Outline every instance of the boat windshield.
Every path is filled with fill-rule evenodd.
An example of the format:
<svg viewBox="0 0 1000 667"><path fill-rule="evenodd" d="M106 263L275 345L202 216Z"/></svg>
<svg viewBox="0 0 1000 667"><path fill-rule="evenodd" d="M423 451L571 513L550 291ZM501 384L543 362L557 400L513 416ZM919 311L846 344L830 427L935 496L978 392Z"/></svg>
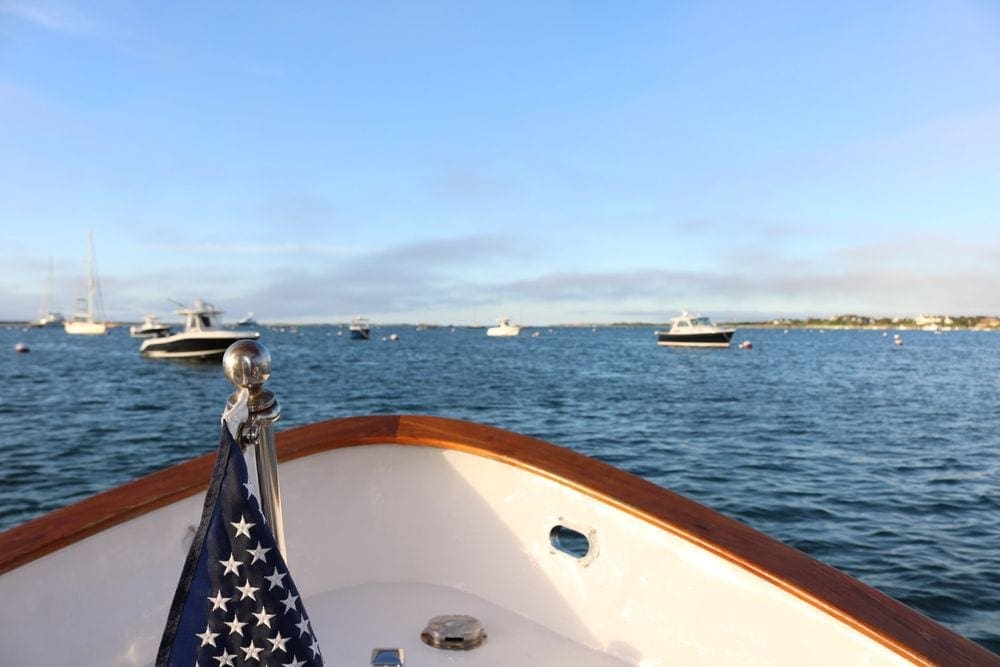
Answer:
<svg viewBox="0 0 1000 667"><path fill-rule="evenodd" d="M692 319L692 326L712 326L712 323L710 319L706 317L701 317Z"/></svg>

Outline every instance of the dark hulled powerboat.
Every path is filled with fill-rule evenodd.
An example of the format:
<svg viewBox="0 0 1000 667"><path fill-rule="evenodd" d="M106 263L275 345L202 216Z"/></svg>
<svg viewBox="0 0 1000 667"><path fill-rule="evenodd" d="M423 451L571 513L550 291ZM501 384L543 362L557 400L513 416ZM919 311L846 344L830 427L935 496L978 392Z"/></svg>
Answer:
<svg viewBox="0 0 1000 667"><path fill-rule="evenodd" d="M233 342L243 339L255 339L259 337L259 333L255 331L232 331L223 329L219 323L219 316L224 312L199 299L195 301L193 306L175 311L176 314L185 315L185 326L183 331L177 334L145 339L140 348L140 354L145 357L183 359L208 361L221 359L226 350Z"/></svg>
<svg viewBox="0 0 1000 667"><path fill-rule="evenodd" d="M350 335L352 339L359 340L368 340L370 337L370 323L366 318L359 316L352 320L349 326Z"/></svg>
<svg viewBox="0 0 1000 667"><path fill-rule="evenodd" d="M665 331L656 331L657 343L662 346L727 348L736 329L719 327L708 318L690 314L685 310L680 315L671 319L671 327Z"/></svg>
<svg viewBox="0 0 1000 667"><path fill-rule="evenodd" d="M141 324L130 326L130 336L137 338L149 338L167 336L172 332L172 326L161 321L156 314L151 313L145 316Z"/></svg>

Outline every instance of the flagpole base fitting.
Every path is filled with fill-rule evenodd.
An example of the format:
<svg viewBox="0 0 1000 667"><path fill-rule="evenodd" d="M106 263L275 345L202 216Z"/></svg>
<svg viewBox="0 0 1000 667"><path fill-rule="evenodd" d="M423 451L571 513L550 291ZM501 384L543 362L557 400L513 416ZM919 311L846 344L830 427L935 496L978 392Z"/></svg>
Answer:
<svg viewBox="0 0 1000 667"><path fill-rule="evenodd" d="M372 667L404 667L404 650L401 648L376 648L372 650L370 665Z"/></svg>

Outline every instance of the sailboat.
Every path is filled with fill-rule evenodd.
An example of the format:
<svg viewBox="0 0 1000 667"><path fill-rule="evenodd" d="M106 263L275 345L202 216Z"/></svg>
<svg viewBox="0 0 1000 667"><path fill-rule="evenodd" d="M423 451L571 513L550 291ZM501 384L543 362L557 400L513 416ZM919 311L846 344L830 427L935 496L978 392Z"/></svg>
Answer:
<svg viewBox="0 0 1000 667"><path fill-rule="evenodd" d="M107 333L107 324L102 321L98 322L94 320L94 308L95 294L97 290L94 267L92 234L88 233L88 281L86 303L86 311L81 313L78 309L74 314L73 319L65 322L64 327L66 333L80 335L103 335Z"/></svg>
<svg viewBox="0 0 1000 667"><path fill-rule="evenodd" d="M64 318L62 314L52 311L51 306L52 278L53 270L51 257L50 256L49 263L48 279L46 285L46 290L45 299L42 312L38 318L31 322L31 326L41 328L51 326L56 326L64 324Z"/></svg>

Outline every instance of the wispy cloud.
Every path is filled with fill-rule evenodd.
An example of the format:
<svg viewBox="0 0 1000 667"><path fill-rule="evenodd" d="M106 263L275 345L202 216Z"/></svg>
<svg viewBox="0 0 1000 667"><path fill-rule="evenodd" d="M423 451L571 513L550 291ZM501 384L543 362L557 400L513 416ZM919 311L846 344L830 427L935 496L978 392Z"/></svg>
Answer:
<svg viewBox="0 0 1000 667"><path fill-rule="evenodd" d="M275 243L220 242L216 243L192 243L188 244L154 243L147 246L149 250L178 254L246 255L284 257L331 257L348 258L356 256L365 250L359 246L317 243Z"/></svg>
<svg viewBox="0 0 1000 667"><path fill-rule="evenodd" d="M31 23L44 29L67 34L82 36L88 36L96 34L101 31L101 24L69 7L51 2L15 0L0 0L0 14L5 14Z"/></svg>
<svg viewBox="0 0 1000 667"><path fill-rule="evenodd" d="M465 265L514 256L518 253L527 250L523 243L512 238L499 235L471 235L459 237L433 240L410 243L386 249L363 261L371 261L377 264L416 266L426 269L436 270L457 265Z"/></svg>
<svg viewBox="0 0 1000 667"><path fill-rule="evenodd" d="M993 107L973 113L940 117L924 123L907 128L900 132L871 142L862 147L872 153L937 171L950 170L959 165L972 167L982 162L997 164L997 154L1000 147L1000 107Z"/></svg>
<svg viewBox="0 0 1000 667"><path fill-rule="evenodd" d="M655 268L591 271L554 270L540 249L532 253L526 240L499 235L474 235L428 240L375 249L313 244L220 243L175 248L181 256L171 270L119 279L111 273L102 273L107 304L127 310L118 317L135 317L148 308L169 309L168 297L186 300L202 296L232 313L253 311L266 320L341 320L360 313L382 321L413 320L429 310L432 321L447 316L466 322L477 307L480 322L505 313L531 323L634 320L663 321L681 307L699 311L717 318L848 314L913 315L924 313L1000 314L1000 245L994 237L977 244L944 238L916 235L874 243L815 249L811 255L793 255L773 246L748 247L743 254L713 267L679 270ZM149 284L161 285L159 303L142 303ZM37 300L21 290L19 306L23 308ZM235 261L205 262L206 253ZM44 272L35 266L39 290ZM73 293L68 282L63 292Z"/></svg>
<svg viewBox="0 0 1000 667"><path fill-rule="evenodd" d="M1000 261L1000 240L985 238L977 242L962 240L940 234L925 233L908 236L899 239L851 246L834 252L834 259L839 264L854 267L867 267L878 266L884 269L898 269L917 268L932 275L946 271L966 271L974 268L995 269Z"/></svg>
<svg viewBox="0 0 1000 667"><path fill-rule="evenodd" d="M512 270L515 279L502 279L503 272L473 272L476 266L505 262L521 255L523 249L516 239L473 236L408 244L354 256L342 262L314 264L275 275L251 295L246 308L263 313L266 303L276 319L327 313L330 319L363 313L389 319L411 317L427 308L464 314L479 305L481 317L491 317L490 309L515 307L550 322L640 319L660 321L676 309L689 308L722 317L738 314L797 315L848 313L906 315L928 313L1000 313L1000 264L985 261L1000 252L995 244L980 247L982 262L959 263L970 249L962 245L936 244L942 263L925 262L923 253L934 241L916 237L885 244L872 244L824 250L809 258L787 257L777 251L763 252L717 269L683 270L652 269L588 272L538 270L541 265L534 260Z"/></svg>
<svg viewBox="0 0 1000 667"><path fill-rule="evenodd" d="M630 299L673 299L688 295L715 293L726 288L729 277L721 274L656 270L637 270L622 272L603 272L549 273L530 278L501 284L496 286L498 292L522 299L534 299L551 302L600 301Z"/></svg>
<svg viewBox="0 0 1000 667"><path fill-rule="evenodd" d="M332 263L313 263L275 274L267 285L255 291L254 299L274 306L278 311L274 317L291 317L308 313L327 313L333 316L377 312L384 316L430 308L464 309L494 297L494 286L475 277L479 268L521 257L525 254L524 244L516 239L489 235L474 235L462 237L437 239L400 245L363 253Z"/></svg>

